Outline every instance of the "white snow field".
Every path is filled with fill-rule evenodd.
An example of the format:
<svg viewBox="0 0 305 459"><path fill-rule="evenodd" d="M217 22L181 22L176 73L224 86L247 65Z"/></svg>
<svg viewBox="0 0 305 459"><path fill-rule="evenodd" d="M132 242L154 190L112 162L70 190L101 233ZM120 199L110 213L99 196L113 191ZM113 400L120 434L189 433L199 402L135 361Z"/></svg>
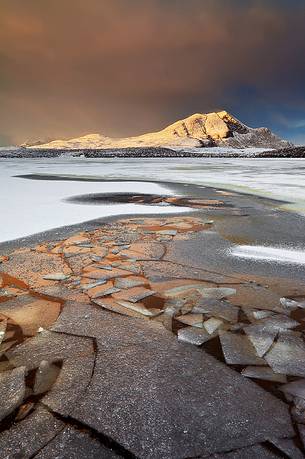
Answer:
<svg viewBox="0 0 305 459"><path fill-rule="evenodd" d="M76 195L92 193L134 192L139 193L160 193L171 194L164 183L169 182L216 186L223 189L255 194L289 202L288 204L279 203L279 207L294 210L305 215L305 159L254 159L236 158L225 159L221 158L137 159L115 159L57 158L53 159L0 159L0 185L1 189L0 212L1 217L0 234L0 242L14 239L57 227L74 224L89 220L111 215L138 213L162 213L177 212L177 208L172 207L132 205L128 204L92 206L65 202L65 198ZM76 180L70 181L32 180L14 177L21 174L66 175ZM77 181L80 178L94 178L102 180L98 182ZM112 180L104 183L103 180ZM161 182L160 184L150 182Z"/></svg>

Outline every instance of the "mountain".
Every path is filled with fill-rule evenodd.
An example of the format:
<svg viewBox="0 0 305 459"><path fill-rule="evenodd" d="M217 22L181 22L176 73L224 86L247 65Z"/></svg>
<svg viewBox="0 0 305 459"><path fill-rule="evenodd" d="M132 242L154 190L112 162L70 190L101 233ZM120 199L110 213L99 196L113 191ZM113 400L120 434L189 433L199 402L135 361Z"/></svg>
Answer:
<svg viewBox="0 0 305 459"><path fill-rule="evenodd" d="M162 130L134 137L122 138L112 138L104 136L100 134L91 134L80 137L67 140L57 140L46 143L31 145L31 148L48 149L92 149L115 148L146 147L171 147L178 148L211 147L215 146L241 148L253 147L272 148L284 148L291 145L290 143L281 139L266 128L250 128L225 111L221 111L204 114L195 114L185 119L178 121Z"/></svg>

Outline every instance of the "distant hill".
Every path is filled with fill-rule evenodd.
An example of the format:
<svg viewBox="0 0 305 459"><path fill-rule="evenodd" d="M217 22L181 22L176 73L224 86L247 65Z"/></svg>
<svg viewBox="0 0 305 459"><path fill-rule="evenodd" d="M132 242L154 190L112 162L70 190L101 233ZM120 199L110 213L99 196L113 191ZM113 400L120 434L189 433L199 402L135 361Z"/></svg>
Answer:
<svg viewBox="0 0 305 459"><path fill-rule="evenodd" d="M288 142L281 139L266 128L250 128L225 111L204 114L195 114L185 119L178 121L162 130L134 137L122 138L112 138L99 134L91 134L80 137L67 140L55 140L47 143L35 142L31 144L28 143L23 146L40 149L91 149L146 147L174 147L178 148L209 147L217 146L226 147L244 148L251 147L274 148L284 148L292 145Z"/></svg>

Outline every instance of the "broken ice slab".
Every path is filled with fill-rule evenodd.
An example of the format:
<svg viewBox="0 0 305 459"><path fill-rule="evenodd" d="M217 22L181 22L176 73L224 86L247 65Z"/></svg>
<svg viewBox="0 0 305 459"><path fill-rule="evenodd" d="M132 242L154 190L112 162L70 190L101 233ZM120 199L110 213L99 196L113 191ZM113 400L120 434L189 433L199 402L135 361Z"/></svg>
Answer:
<svg viewBox="0 0 305 459"><path fill-rule="evenodd" d="M299 308L304 309L305 309L305 301L299 302L295 300L283 297L280 300L281 305L285 307L287 309L291 311L293 311Z"/></svg>
<svg viewBox="0 0 305 459"><path fill-rule="evenodd" d="M302 398L296 397L292 398L291 394L285 393L286 398L289 402L293 401L294 405L291 410L291 414L294 421L300 423L305 424L305 400ZM293 399L291 401L290 397L291 398Z"/></svg>
<svg viewBox="0 0 305 459"><path fill-rule="evenodd" d="M109 271L112 271L113 267L110 265L104 265L98 264L100 265L96 265L95 268L101 269Z"/></svg>
<svg viewBox="0 0 305 459"><path fill-rule="evenodd" d="M254 324L256 325L251 325L244 328L244 330L255 349L258 356L263 357L268 351L272 345L278 333L278 329L272 329L270 330L265 328L264 324Z"/></svg>
<svg viewBox="0 0 305 459"><path fill-rule="evenodd" d="M271 443L287 457L293 459L304 459L304 456L300 449L296 446L296 443L292 440L294 439L273 439L272 438Z"/></svg>
<svg viewBox="0 0 305 459"><path fill-rule="evenodd" d="M132 310L141 314L145 316L152 317L156 315L156 312L152 310L146 308L143 304L139 303L135 303L122 300L116 300L116 301L119 305ZM159 310L158 313L159 315Z"/></svg>
<svg viewBox="0 0 305 459"><path fill-rule="evenodd" d="M150 296L152 296L156 294L156 292L152 290L142 287L133 287L133 288L123 291L114 297L117 299L124 300L125 300L129 302L136 303Z"/></svg>
<svg viewBox="0 0 305 459"><path fill-rule="evenodd" d="M112 279L120 277L123 277L128 275L128 271L127 273L126 270L115 268L111 271L98 269L90 270L84 270L84 277L86 278L100 280L105 280Z"/></svg>
<svg viewBox="0 0 305 459"><path fill-rule="evenodd" d="M127 308L119 304L112 298L104 298L102 299L93 299L92 302L102 308L115 313L118 314L126 316L139 318L143 318L143 314L139 313L134 310Z"/></svg>
<svg viewBox="0 0 305 459"><path fill-rule="evenodd" d="M272 311L268 310L250 309L252 308L242 307L243 311L246 315L250 322L255 322L259 320L265 319L269 317L272 317L275 313Z"/></svg>
<svg viewBox="0 0 305 459"><path fill-rule="evenodd" d="M51 274L44 275L43 278L44 280L59 281L63 281L69 279L70 276L67 275L63 273L49 273Z"/></svg>
<svg viewBox="0 0 305 459"><path fill-rule="evenodd" d="M95 299L102 298L106 296L113 295L111 294L119 293L121 290L117 288L113 287L109 287L111 288L107 288L100 290L102 291L97 292L92 295L89 296L93 299Z"/></svg>
<svg viewBox="0 0 305 459"><path fill-rule="evenodd" d="M174 299L170 299L165 303L164 308L165 308L163 311L162 322L164 326L167 330L173 331L173 318L178 314L179 314L184 304L184 300Z"/></svg>
<svg viewBox="0 0 305 459"><path fill-rule="evenodd" d="M178 232L177 230L158 230L160 231L156 231L156 234L167 236L176 236Z"/></svg>
<svg viewBox="0 0 305 459"><path fill-rule="evenodd" d="M253 315L254 319L258 320L263 319L269 317L271 317L274 313L272 311L262 310L253 310Z"/></svg>
<svg viewBox="0 0 305 459"><path fill-rule="evenodd" d="M60 372L60 368L56 365L45 360L43 360L40 364L38 369L36 373L35 381L33 391L35 395L42 394L48 391L52 387L56 380Z"/></svg>
<svg viewBox="0 0 305 459"><path fill-rule="evenodd" d="M201 294L203 298L209 298L221 300L222 299L236 294L236 289L228 288L209 288L205 287L201 284L188 284L178 287L167 290L163 293L166 297L172 297L180 295L186 293L190 290L198 290L200 294Z"/></svg>
<svg viewBox="0 0 305 459"><path fill-rule="evenodd" d="M40 459L60 458L62 459L75 458L98 459L118 459L123 456L117 454L103 445L98 439L94 438L88 433L77 429L71 426L68 426L63 430L41 449L35 458Z"/></svg>
<svg viewBox="0 0 305 459"><path fill-rule="evenodd" d="M92 261L97 262L98 262L102 261L103 257L95 255L91 255L91 257Z"/></svg>
<svg viewBox="0 0 305 459"><path fill-rule="evenodd" d="M212 317L204 322L203 325L204 329L208 332L209 335L211 335L225 323L222 320L215 318Z"/></svg>
<svg viewBox="0 0 305 459"><path fill-rule="evenodd" d="M178 341L181 342L191 344L198 346L200 346L214 337L209 334L208 334L206 330L192 327L185 327L187 328L179 329L177 334L178 336Z"/></svg>
<svg viewBox="0 0 305 459"><path fill-rule="evenodd" d="M276 382L282 383L286 383L287 379L286 375L275 373L268 367L247 366L241 373L242 375L249 378L258 379Z"/></svg>
<svg viewBox="0 0 305 459"><path fill-rule="evenodd" d="M236 365L265 365L264 359L258 357L253 346L245 335L238 334L234 334L230 332L224 332L220 331L219 334L221 344L224 357L227 364Z"/></svg>
<svg viewBox="0 0 305 459"><path fill-rule="evenodd" d="M277 341L268 353L264 357L267 362L274 372L303 377L305 376L305 347L303 339L296 333L291 331L286 333L280 333Z"/></svg>
<svg viewBox="0 0 305 459"><path fill-rule="evenodd" d="M122 289L126 289L130 288L137 287L145 285L147 282L144 278L138 277L128 277L124 278L119 278L115 280L115 287Z"/></svg>
<svg viewBox="0 0 305 459"><path fill-rule="evenodd" d="M300 379L281 386L280 390L286 394L288 394L301 398L305 400L305 379Z"/></svg>
<svg viewBox="0 0 305 459"><path fill-rule="evenodd" d="M106 283L106 280L102 279L92 283L84 284L81 286L84 291L92 289L98 286L102 285Z"/></svg>
<svg viewBox="0 0 305 459"><path fill-rule="evenodd" d="M239 309L238 307L234 306L227 302L214 299L202 299L198 305L193 308L193 313L203 313L208 315L212 315L216 317L219 317L228 321L232 323L236 323L238 321Z"/></svg>
<svg viewBox="0 0 305 459"><path fill-rule="evenodd" d="M7 371L3 373L0 373L0 421L1 421L15 410L22 402L24 398L25 394L25 376L26 368L24 367L14 368L12 371Z"/></svg>
<svg viewBox="0 0 305 459"><path fill-rule="evenodd" d="M280 314L276 314L271 317L269 317L260 321L259 324L261 324L264 326L265 330L269 330L286 331L286 330L295 328L300 325L297 321L285 315Z"/></svg>
<svg viewBox="0 0 305 459"><path fill-rule="evenodd" d="M300 436L303 446L304 449L305 447L305 426L302 424L298 424L298 429Z"/></svg>
<svg viewBox="0 0 305 459"><path fill-rule="evenodd" d="M184 315L183 315L176 317L176 320L187 325L188 325L199 328L203 328L203 318L204 318L203 314L186 314Z"/></svg>

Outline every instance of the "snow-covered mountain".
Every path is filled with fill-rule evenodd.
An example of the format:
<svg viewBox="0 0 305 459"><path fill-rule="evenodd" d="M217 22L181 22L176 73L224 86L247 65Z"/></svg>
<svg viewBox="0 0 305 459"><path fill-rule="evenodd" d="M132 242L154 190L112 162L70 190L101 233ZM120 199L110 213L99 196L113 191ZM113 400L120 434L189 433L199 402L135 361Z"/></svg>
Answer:
<svg viewBox="0 0 305 459"><path fill-rule="evenodd" d="M147 147L173 147L177 148L215 146L242 148L252 147L275 148L283 148L290 146L289 142L281 139L266 128L250 128L225 111L221 111L204 114L195 114L185 119L178 121L162 130L134 137L122 138L112 138L99 134L91 134L80 137L67 140L57 140L37 145L25 145L28 147L42 149L93 149L116 148Z"/></svg>

